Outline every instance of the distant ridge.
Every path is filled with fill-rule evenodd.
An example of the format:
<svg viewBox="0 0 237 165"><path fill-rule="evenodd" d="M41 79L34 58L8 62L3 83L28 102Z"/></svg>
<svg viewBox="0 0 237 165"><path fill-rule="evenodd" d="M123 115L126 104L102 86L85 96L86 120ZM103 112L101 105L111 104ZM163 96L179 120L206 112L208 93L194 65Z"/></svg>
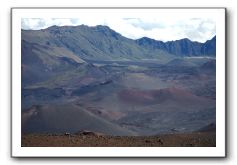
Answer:
<svg viewBox="0 0 237 165"><path fill-rule="evenodd" d="M171 57L172 55L179 56L215 56L216 42L216 37L203 43L193 42L186 38L180 40L164 42L145 37L135 40L130 39L125 37L113 30L109 27L100 25L90 27L86 25L80 25L78 26L52 26L45 29L39 30L22 30L22 40L29 42L51 47L62 47L67 49L73 53L77 55L82 59L99 60L122 60L127 59L131 60L148 59L162 59Z"/></svg>
<svg viewBox="0 0 237 165"><path fill-rule="evenodd" d="M202 43L194 41L194 42L186 38L174 41L170 41L166 42L156 40L145 37L141 38L135 41L141 46L151 49L160 49L169 53L172 54L180 56L215 56L216 52L216 36L215 36L210 40L208 40L204 43Z"/></svg>

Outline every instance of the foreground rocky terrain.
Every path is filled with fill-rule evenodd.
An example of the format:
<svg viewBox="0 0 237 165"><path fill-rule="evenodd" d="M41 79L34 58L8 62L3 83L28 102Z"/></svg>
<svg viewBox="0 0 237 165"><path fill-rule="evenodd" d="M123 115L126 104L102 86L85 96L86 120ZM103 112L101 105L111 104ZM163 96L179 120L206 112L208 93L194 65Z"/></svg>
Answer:
<svg viewBox="0 0 237 165"><path fill-rule="evenodd" d="M65 135L47 134L30 134L22 136L22 146L25 147L216 147L216 136L214 132L197 132L195 133L169 134L156 136L113 136L93 134L89 134L83 135L84 134L75 135L63 134Z"/></svg>

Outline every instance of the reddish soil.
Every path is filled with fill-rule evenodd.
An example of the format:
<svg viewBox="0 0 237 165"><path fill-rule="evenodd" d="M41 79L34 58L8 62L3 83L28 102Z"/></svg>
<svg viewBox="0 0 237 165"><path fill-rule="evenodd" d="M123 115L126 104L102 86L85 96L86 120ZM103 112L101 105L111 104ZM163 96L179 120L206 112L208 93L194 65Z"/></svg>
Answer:
<svg viewBox="0 0 237 165"><path fill-rule="evenodd" d="M161 103L167 100L171 100L181 102L187 103L188 102L201 102L206 101L205 98L199 97L189 92L182 89L172 88L166 88L162 89L156 90L145 91L134 89L129 89L123 90L118 93L119 98L124 101L129 103L142 104L149 104L156 103L154 104Z"/></svg>
<svg viewBox="0 0 237 165"><path fill-rule="evenodd" d="M97 134L75 135L71 135L67 134L63 135L43 134L28 134L22 136L22 147L216 147L216 137L215 133L205 132L198 133L193 133L171 134L155 136L110 136Z"/></svg>

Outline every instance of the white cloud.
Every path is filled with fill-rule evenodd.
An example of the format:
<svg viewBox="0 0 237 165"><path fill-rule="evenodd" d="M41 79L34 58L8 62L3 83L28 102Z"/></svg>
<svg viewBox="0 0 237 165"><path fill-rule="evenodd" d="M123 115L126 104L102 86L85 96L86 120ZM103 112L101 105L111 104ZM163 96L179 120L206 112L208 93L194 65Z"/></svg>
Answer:
<svg viewBox="0 0 237 165"><path fill-rule="evenodd" d="M22 29L31 29L35 30L42 29L55 25L60 26L66 25L70 25L74 26L84 24L90 26L102 25L106 25L126 37L134 39L137 39L145 36L153 39L165 41L176 40L184 38L188 38L194 41L204 42L214 36L216 32L215 20L211 18L207 18L203 17L199 18L189 17L179 18L174 16L160 17L159 16L149 17L130 18L112 17L104 18L106 17L88 17L82 15L77 18L22 18Z"/></svg>

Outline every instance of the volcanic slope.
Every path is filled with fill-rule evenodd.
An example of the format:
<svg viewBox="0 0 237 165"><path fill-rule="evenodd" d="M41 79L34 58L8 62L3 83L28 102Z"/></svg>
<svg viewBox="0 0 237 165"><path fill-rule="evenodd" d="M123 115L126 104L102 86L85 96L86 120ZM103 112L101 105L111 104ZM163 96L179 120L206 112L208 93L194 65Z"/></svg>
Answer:
<svg viewBox="0 0 237 165"><path fill-rule="evenodd" d="M68 132L70 133L74 133L78 132L82 130L88 130L102 133L112 135L137 135L135 133L112 123L101 118L75 105L71 104L63 104L61 105L53 105L33 106L27 110L22 113L22 133L64 133Z"/></svg>

